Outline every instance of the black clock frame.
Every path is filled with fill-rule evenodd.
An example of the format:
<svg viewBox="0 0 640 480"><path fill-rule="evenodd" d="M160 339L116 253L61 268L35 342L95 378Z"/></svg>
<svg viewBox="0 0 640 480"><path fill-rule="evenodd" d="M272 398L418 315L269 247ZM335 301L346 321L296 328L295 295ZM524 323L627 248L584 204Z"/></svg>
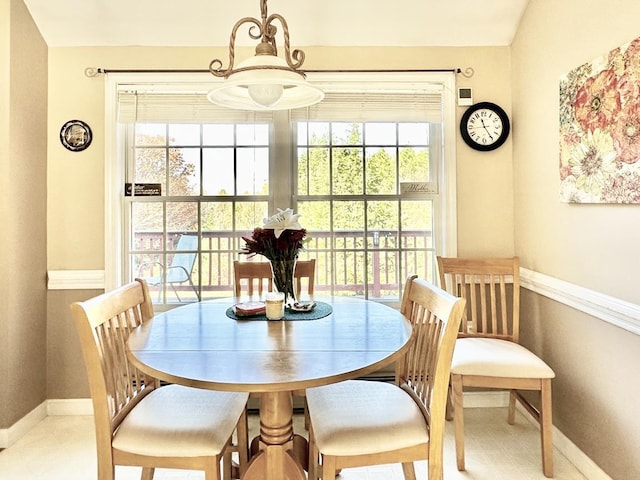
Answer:
<svg viewBox="0 0 640 480"><path fill-rule="evenodd" d="M460 132L463 139L467 145L476 150L481 151L491 151L497 149L505 143L510 133L510 121L508 116L502 108L496 104L491 102L479 102L469 107L464 113L461 118L460 125ZM467 123L469 119L474 113L481 109L487 109L491 110L498 115L502 122L503 126L502 132L498 139L493 143L489 145L479 144L472 139L467 130Z"/></svg>

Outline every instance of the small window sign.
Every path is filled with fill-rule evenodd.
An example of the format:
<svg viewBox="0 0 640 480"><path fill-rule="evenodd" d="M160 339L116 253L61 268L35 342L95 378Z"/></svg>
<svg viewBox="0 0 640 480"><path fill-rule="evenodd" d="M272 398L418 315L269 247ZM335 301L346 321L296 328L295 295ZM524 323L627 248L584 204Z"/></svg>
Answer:
<svg viewBox="0 0 640 480"><path fill-rule="evenodd" d="M125 196L161 196L161 183L138 183L134 184L130 183L125 183Z"/></svg>
<svg viewBox="0 0 640 480"><path fill-rule="evenodd" d="M433 182L401 182L400 187L401 195L406 196L425 194L433 194L438 193L437 184Z"/></svg>

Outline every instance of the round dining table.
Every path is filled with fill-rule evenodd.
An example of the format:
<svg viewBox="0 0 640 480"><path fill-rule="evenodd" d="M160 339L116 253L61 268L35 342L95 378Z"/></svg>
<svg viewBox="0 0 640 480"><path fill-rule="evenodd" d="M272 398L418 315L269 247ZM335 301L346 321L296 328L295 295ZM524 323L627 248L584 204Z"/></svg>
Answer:
<svg viewBox="0 0 640 480"><path fill-rule="evenodd" d="M377 302L344 297L316 298L317 307L312 314L299 314L288 310L283 320L267 320L265 316L237 317L232 307L236 303L247 299L230 298L210 300L186 305L156 314L151 320L133 330L127 342L129 359L142 371L166 382L207 389L257 393L260 397L260 431L257 451L243 475L242 480L304 480L306 440L293 432L293 392L363 376L389 365L400 358L409 347L412 337L412 326L398 310Z"/></svg>

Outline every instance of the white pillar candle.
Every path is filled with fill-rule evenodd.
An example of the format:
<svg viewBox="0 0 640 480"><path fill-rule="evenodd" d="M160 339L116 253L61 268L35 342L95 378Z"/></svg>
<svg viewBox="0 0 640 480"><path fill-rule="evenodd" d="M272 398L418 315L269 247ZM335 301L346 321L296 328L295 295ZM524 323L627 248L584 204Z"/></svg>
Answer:
<svg viewBox="0 0 640 480"><path fill-rule="evenodd" d="M268 292L265 297L266 303L266 317L270 320L281 320L284 316L284 301L285 297L284 293L280 292Z"/></svg>

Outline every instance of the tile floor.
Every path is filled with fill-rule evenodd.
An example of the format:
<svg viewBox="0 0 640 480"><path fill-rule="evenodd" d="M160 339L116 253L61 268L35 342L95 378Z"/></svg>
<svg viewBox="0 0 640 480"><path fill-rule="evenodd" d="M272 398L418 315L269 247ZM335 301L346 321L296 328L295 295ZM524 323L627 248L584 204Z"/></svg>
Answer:
<svg viewBox="0 0 640 480"><path fill-rule="evenodd" d="M545 480L541 470L538 430L519 413L515 426L506 424L506 408L470 408L465 411L466 443L466 473L456 470L452 426L448 421L445 441L444 480ZM0 480L90 480L96 478L95 446L92 416L49 416L11 447L0 452ZM373 467L343 470L340 480L399 480L403 479L401 468L394 464ZM554 450L555 480L586 480L584 476L559 452ZM171 470L157 470L155 480L195 480L204 478L203 473ZM116 467L116 480L131 480L139 478L139 469L130 467ZM426 480L426 467L423 461L416 464L417 480ZM295 431L303 432L302 415L296 415ZM250 428L255 431L257 417L252 414Z"/></svg>

